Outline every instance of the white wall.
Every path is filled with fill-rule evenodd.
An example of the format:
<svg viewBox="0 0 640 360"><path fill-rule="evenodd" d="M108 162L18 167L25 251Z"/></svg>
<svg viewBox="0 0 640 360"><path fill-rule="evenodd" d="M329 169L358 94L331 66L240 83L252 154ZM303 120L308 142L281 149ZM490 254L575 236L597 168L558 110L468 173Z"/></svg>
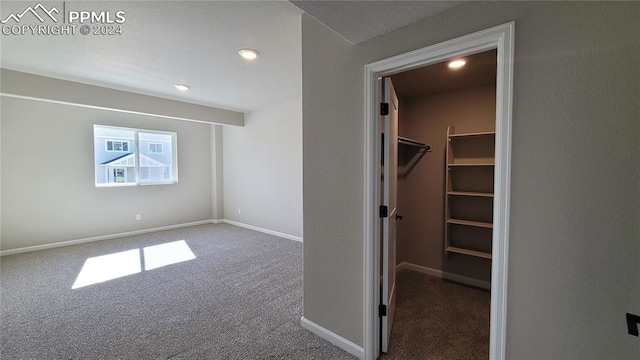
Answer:
<svg viewBox="0 0 640 360"><path fill-rule="evenodd" d="M220 220L224 219L224 195L223 188L224 184L223 179L223 127L220 125L211 126L211 137L212 141L211 150L212 151L211 158L212 162L211 167L212 172L211 176L212 180L211 188L212 198L212 220Z"/></svg>
<svg viewBox="0 0 640 360"><path fill-rule="evenodd" d="M354 64L353 48L349 42L306 15L303 15L302 35L303 87L303 126L304 232L305 236L304 257L304 318L316 324L330 330L356 344L362 345L363 333L363 218L364 146L362 121L363 117L363 79L364 65Z"/></svg>
<svg viewBox="0 0 640 360"><path fill-rule="evenodd" d="M65 82L64 94L38 87L39 82L57 84L60 80L3 70L2 92L2 117L1 129L2 185L2 251L38 246L200 221L225 219L302 239L302 140L301 99L279 104L247 114L247 127L214 125L232 118L244 122L244 114L181 103L185 116L205 114L206 122L196 116L196 121L175 120L172 113L162 110L176 102L92 86L93 97L74 97L86 90L83 84ZM178 154L179 184L169 185L99 188L94 187L93 124L178 132ZM91 101L109 97L115 93L134 104L150 102L159 106L160 115L142 115L120 110L116 102L111 101L108 109L99 108ZM28 87L15 85L26 79L32 85ZM142 214L142 221L135 221L135 214ZM58 103L58 98L65 98L65 103ZM14 93L28 98L13 97ZM86 99L75 104L75 99Z"/></svg>
<svg viewBox="0 0 640 360"><path fill-rule="evenodd" d="M241 128L223 127L223 175L224 219L233 221L302 238L302 136L301 99L275 105L245 114L245 126Z"/></svg>
<svg viewBox="0 0 640 360"><path fill-rule="evenodd" d="M1 96L0 100L2 121L1 139L2 169L2 250L7 250L158 227L207 220L212 218L211 193L211 141L210 124L182 121L60 104ZM179 184L123 187L94 187L93 124L129 127L177 132ZM136 221L134 214L142 214L142 221Z"/></svg>
<svg viewBox="0 0 640 360"><path fill-rule="evenodd" d="M638 338L626 333L625 312L640 314L640 166L639 128L640 112L640 66L640 37L637 21L640 17L640 3L574 2L468 2L445 12L352 47L309 16L303 16L303 100L305 267L304 317L357 344L363 344L363 248L364 65L379 60L511 21L516 22L511 196L507 336L507 359L545 359L634 358L638 356Z"/></svg>

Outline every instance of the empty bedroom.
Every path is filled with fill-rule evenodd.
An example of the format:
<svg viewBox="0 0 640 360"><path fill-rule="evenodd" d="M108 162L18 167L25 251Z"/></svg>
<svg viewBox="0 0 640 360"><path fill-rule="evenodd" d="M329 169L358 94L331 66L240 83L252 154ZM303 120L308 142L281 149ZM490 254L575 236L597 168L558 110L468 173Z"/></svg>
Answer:
<svg viewBox="0 0 640 360"><path fill-rule="evenodd" d="M639 118L640 2L580 1L1 1L0 6L0 359L364 359L638 359L640 319L640 184ZM467 62L455 71L447 63L460 58Z"/></svg>
<svg viewBox="0 0 640 360"><path fill-rule="evenodd" d="M300 9L287 2L250 3L194 2L188 6L175 2L78 3L74 2L2 2L1 15L10 33L3 32L1 81L2 237L0 319L1 357L9 359L100 358L346 358L353 357L302 328L302 150ZM26 23L40 23L39 17L54 35L11 33ZM88 12L111 18L114 23L80 22L79 16ZM258 58L250 59L245 50L254 50ZM81 34L82 25L91 30Z"/></svg>

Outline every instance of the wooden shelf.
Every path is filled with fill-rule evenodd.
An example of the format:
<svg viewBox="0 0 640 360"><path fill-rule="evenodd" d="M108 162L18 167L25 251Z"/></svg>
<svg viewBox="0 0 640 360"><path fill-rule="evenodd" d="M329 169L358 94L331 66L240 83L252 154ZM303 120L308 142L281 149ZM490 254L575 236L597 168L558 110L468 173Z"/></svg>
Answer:
<svg viewBox="0 0 640 360"><path fill-rule="evenodd" d="M487 167L494 166L496 165L493 163L448 163L447 166L450 167L470 167L468 166L475 167L473 166L479 167L483 166Z"/></svg>
<svg viewBox="0 0 640 360"><path fill-rule="evenodd" d="M449 134L448 137L452 139L464 137L483 136L495 136L495 131L491 131L493 132L485 132L469 133L453 134Z"/></svg>
<svg viewBox="0 0 640 360"><path fill-rule="evenodd" d="M446 224L451 224L469 226L487 228L493 228L493 224L491 223L466 220L456 219L448 219Z"/></svg>
<svg viewBox="0 0 640 360"><path fill-rule="evenodd" d="M494 194L493 193L475 192L455 191L451 191L447 192L447 195L456 196L462 196L481 197L489 197L493 198Z"/></svg>
<svg viewBox="0 0 640 360"><path fill-rule="evenodd" d="M492 255L493 254L484 252L466 249L455 247L450 246L446 248L446 252L451 252L461 254L472 256L479 257L487 259L492 259Z"/></svg>
<svg viewBox="0 0 640 360"><path fill-rule="evenodd" d="M491 244L492 232L484 229L493 229L492 212L494 199L493 186L493 180L495 168L495 131L456 134L453 125L447 129L446 165L445 173L446 189L445 204L444 251L445 255L457 253L491 260Z"/></svg>

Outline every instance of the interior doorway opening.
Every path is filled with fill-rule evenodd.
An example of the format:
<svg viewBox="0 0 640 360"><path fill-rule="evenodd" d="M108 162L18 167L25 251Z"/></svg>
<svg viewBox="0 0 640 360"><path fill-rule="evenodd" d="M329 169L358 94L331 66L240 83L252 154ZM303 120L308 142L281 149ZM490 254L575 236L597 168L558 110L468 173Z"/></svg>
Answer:
<svg viewBox="0 0 640 360"><path fill-rule="evenodd" d="M380 141L381 125L379 117L381 90L377 85L380 79L455 58L473 55L495 50L496 65L495 100L495 156L493 185L494 191L490 250L483 251L490 253L492 258L489 278L491 282L490 358L504 358L505 345L508 226L512 85L513 59L513 22L493 28L367 65L365 69L365 139L366 145L365 168L367 175L365 181L365 310L364 318L365 326L364 342L365 359L376 359L381 351L381 330L379 324L380 310L381 300L379 276L381 272L381 234L379 206L382 205L380 167L382 154L382 146Z"/></svg>
<svg viewBox="0 0 640 360"><path fill-rule="evenodd" d="M386 77L384 88L391 87L399 100L389 104L389 109L397 109L397 155L395 187L397 203L397 221L394 246L388 252L383 231L383 269L393 273L388 282L382 284L382 294L388 294L384 287L395 290L388 299L383 297L381 302L388 307L388 322L382 317L381 352L389 354L382 359L396 359L398 355L413 357L426 356L441 358L487 357L489 353L490 297L494 162L497 49L451 59ZM387 174L393 163L387 164L383 161L383 174ZM393 324L393 332L389 331L389 324ZM463 65L452 67L457 61ZM385 204L390 197L382 197ZM387 256L396 257L388 261Z"/></svg>
<svg viewBox="0 0 640 360"><path fill-rule="evenodd" d="M447 278L473 286L489 289L491 277L491 231L493 224L493 189L495 138L497 49L491 49L479 53L448 59L444 61L390 76L399 99L399 136L431 146L427 156L419 152L420 148L399 141L398 150L398 212L404 219L398 225L398 264L410 267L421 267L437 276L439 271ZM448 65L457 59L467 62L462 68L451 69Z"/></svg>

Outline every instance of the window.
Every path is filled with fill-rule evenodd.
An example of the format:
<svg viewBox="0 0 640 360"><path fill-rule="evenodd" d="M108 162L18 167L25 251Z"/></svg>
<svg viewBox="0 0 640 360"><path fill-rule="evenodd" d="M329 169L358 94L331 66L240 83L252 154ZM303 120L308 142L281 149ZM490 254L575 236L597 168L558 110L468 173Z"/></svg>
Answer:
<svg viewBox="0 0 640 360"><path fill-rule="evenodd" d="M113 181L116 183L125 183L126 181L126 170L121 168L114 168L113 171Z"/></svg>
<svg viewBox="0 0 640 360"><path fill-rule="evenodd" d="M163 153L163 144L159 143L149 143L149 152L152 153L156 153L160 154Z"/></svg>
<svg viewBox="0 0 640 360"><path fill-rule="evenodd" d="M95 182L96 186L111 186L161 184L172 184L177 183L177 134L172 132L94 125L94 148Z"/></svg>
<svg viewBox="0 0 640 360"><path fill-rule="evenodd" d="M129 142L127 141L107 140L106 143L106 150L109 152L128 152L129 146Z"/></svg>

